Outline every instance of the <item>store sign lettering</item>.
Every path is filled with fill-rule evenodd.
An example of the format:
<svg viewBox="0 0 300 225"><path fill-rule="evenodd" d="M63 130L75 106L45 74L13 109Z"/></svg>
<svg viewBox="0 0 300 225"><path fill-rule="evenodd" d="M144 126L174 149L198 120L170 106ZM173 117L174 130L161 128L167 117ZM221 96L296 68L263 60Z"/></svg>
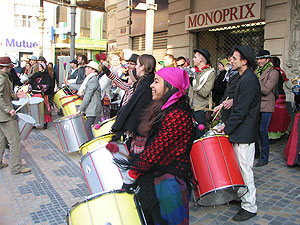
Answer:
<svg viewBox="0 0 300 225"><path fill-rule="evenodd" d="M26 48L35 48L39 45L38 44L37 42L32 42L24 40L20 41L18 41L14 39L8 39L7 37L6 42L6 47L10 47L15 48L13 47Z"/></svg>
<svg viewBox="0 0 300 225"><path fill-rule="evenodd" d="M235 5L224 8L211 10L212 11L206 11L188 15L185 18L185 26L186 30L189 30L205 28L218 26L220 25L231 24L256 20L259 20L261 15L261 1L253 1L248 3L244 3L240 5Z"/></svg>

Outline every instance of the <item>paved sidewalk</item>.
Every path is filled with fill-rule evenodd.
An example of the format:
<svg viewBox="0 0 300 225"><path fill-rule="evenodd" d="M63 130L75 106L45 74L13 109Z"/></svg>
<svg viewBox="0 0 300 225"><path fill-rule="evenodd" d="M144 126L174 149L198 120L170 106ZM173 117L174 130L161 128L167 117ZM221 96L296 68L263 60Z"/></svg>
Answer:
<svg viewBox="0 0 300 225"><path fill-rule="evenodd" d="M27 140L21 142L22 158L28 167L32 168L32 172L27 174L15 175L11 175L9 167L0 170L0 219L0 225L14 225L49 224L53 225L65 223L65 217L68 209L77 202L84 200L84 197L89 195L78 161L81 156L77 153L65 154L61 150L55 129L53 123L50 123L47 130L38 129L34 129ZM288 139L285 138L271 145L270 162L266 167L254 168L257 191L258 215L250 220L241 224L287 224L291 225L296 224L300 224L300 167L295 167L291 168L287 167L282 152ZM191 201L190 216L190 224L196 225L203 224L235 224L231 219L240 207L236 204L224 205L213 207L203 207L195 206ZM3 160L9 163L9 152L7 151Z"/></svg>

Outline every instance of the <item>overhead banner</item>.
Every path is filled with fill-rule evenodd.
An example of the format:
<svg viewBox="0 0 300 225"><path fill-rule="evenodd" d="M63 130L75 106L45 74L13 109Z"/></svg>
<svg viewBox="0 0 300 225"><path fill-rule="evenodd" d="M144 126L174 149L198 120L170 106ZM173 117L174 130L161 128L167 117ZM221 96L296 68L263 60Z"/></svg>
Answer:
<svg viewBox="0 0 300 225"><path fill-rule="evenodd" d="M237 24L244 22L248 22L257 21L261 19L261 0L255 0L248 2L244 2L239 4L228 6L221 8L200 12L188 15L185 16L185 30L193 30L207 28L216 27L224 25L228 25Z"/></svg>

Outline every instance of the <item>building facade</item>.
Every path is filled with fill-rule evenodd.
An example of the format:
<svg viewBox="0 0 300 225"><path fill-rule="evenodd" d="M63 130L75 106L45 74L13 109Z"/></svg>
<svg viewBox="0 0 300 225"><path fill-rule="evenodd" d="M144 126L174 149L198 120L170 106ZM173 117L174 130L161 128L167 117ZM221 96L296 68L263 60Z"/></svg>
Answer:
<svg viewBox="0 0 300 225"><path fill-rule="evenodd" d="M300 39L299 27L300 13L300 0L228 0L224 1L212 0L208 1L186 0L167 0L167 28L163 31L155 31L154 36L154 48L153 53L160 61L165 53L173 54L175 57L182 56L193 58L193 48L207 48L211 53L212 63L215 68L219 59L227 57L232 46L238 44L249 44L257 51L263 48L269 50L273 56L278 56L282 62L282 66L288 73L299 74L299 68ZM144 34L137 36L131 33L133 26L139 22L133 16L135 10L129 10L128 3L136 3L136 1L125 1L105 0L108 17L108 46L112 46L116 49L130 49L138 53L143 53L144 49L143 46ZM160 17L155 16L156 23L163 22ZM159 6L164 0L156 2ZM110 31L110 26L113 27Z"/></svg>
<svg viewBox="0 0 300 225"><path fill-rule="evenodd" d="M11 0L1 2L0 15L1 20L0 45L0 49L1 55L9 55L13 61L19 61L23 67L27 59L32 55L38 56L42 55L46 58L48 62L55 62L58 56L70 56L70 38L69 33L71 29L71 20L70 9L68 5L60 4L54 4L43 0L43 10L41 13L40 0ZM75 30L76 34L75 43L75 55L86 54L89 59L95 59L95 54L106 50L107 45L106 36L106 13L91 11L76 7L76 26Z"/></svg>

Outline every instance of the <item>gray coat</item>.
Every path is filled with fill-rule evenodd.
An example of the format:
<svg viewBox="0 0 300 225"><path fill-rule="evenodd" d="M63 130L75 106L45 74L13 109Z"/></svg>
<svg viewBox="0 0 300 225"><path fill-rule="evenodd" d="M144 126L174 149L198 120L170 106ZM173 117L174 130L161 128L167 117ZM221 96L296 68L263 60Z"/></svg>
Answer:
<svg viewBox="0 0 300 225"><path fill-rule="evenodd" d="M100 86L98 81L97 76L93 76L93 77L89 79L86 85L86 88L84 93L84 97L82 103L79 108L79 111L85 113L87 117L89 116L98 117L102 111L101 101L101 97Z"/></svg>
<svg viewBox="0 0 300 225"><path fill-rule="evenodd" d="M10 116L9 112L14 109L12 103L11 104L12 97L11 92L12 94L12 84L7 73L0 71L0 122L5 122L10 121L15 119L15 117Z"/></svg>

